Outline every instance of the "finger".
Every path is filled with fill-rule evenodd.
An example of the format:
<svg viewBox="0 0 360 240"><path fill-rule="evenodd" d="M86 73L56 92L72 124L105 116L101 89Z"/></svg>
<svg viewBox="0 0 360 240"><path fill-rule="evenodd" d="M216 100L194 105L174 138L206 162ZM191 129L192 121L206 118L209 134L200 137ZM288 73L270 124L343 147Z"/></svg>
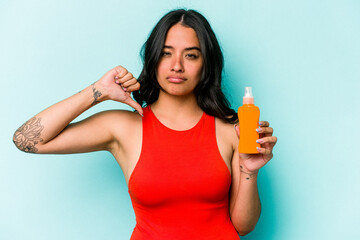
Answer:
<svg viewBox="0 0 360 240"><path fill-rule="evenodd" d="M130 79L134 78L132 74L128 72L129 73L127 73L122 77L117 80L122 84L130 80Z"/></svg>
<svg viewBox="0 0 360 240"><path fill-rule="evenodd" d="M264 127L268 127L270 125L268 121L260 121L259 124L259 126Z"/></svg>
<svg viewBox="0 0 360 240"><path fill-rule="evenodd" d="M139 105L141 104L139 104L130 97L128 98L123 102L126 104L127 104L133 108L142 116L143 116L143 110L141 106Z"/></svg>
<svg viewBox="0 0 360 240"><path fill-rule="evenodd" d="M271 149L264 148L258 147L257 147L257 151L262 154L267 155L272 155Z"/></svg>
<svg viewBox="0 0 360 240"><path fill-rule="evenodd" d="M136 84L130 86L127 88L126 89L127 92L131 92L136 91L140 89L140 83L136 82L138 83L134 83Z"/></svg>
<svg viewBox="0 0 360 240"><path fill-rule="evenodd" d="M123 87L127 88L131 86L131 85L135 85L137 82L137 81L133 76L133 78L123 83L122 84Z"/></svg>
<svg viewBox="0 0 360 240"><path fill-rule="evenodd" d="M273 136L269 136L271 137L267 137L261 138L255 141L258 143L261 144L270 143L275 145L277 141L277 137Z"/></svg>
<svg viewBox="0 0 360 240"><path fill-rule="evenodd" d="M121 87L123 91L127 91L127 90L120 82L118 77L115 77L115 82L118 86L119 84L119 87Z"/></svg>
<svg viewBox="0 0 360 240"><path fill-rule="evenodd" d="M269 135L271 136L273 133L273 128L269 127L259 127L261 128L257 128L256 131L259 133Z"/></svg>
<svg viewBox="0 0 360 240"><path fill-rule="evenodd" d="M118 66L114 68L116 72L116 74L115 74L118 79L119 77L119 79L123 77L128 73L127 69L125 69L125 68L121 66Z"/></svg>

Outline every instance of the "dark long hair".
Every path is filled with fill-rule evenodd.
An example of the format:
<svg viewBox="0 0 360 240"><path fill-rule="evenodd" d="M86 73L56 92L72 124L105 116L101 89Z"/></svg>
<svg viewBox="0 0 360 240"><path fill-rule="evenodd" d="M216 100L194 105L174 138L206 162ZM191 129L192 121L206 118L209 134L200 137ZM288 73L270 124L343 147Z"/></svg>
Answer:
<svg viewBox="0 0 360 240"><path fill-rule="evenodd" d="M152 104L158 99L160 88L157 80L156 71L162 52L168 30L175 24L180 23L185 26L190 27L195 30L199 40L201 52L203 56L204 62L201 78L194 91L198 104L203 111L209 115L217 117L229 123L235 123L237 120L237 113L232 109L222 90L221 85L223 65L223 55L215 35L211 27L206 18L196 11L190 10L179 9L171 11L162 17L156 25L141 50L141 56L143 60L143 68L138 80L141 85L140 89L132 93L135 99L140 105L145 106Z"/></svg>

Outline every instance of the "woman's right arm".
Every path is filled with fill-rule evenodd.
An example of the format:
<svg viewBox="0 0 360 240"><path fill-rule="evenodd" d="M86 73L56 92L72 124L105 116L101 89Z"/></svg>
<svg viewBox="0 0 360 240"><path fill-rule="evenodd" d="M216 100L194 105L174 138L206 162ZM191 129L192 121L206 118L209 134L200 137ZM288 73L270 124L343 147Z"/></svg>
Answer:
<svg viewBox="0 0 360 240"><path fill-rule="evenodd" d="M130 92L138 90L140 85L134 77L124 68L119 66L107 72L99 81L98 81L76 94L47 108L30 119L14 132L13 141L17 148L25 152L34 153L69 153L88 152L102 150L108 150L110 144L113 140L113 136L110 128L107 122L113 113L110 111L97 114L77 123L70 124L71 121L88 109L98 103L107 100L112 100L128 104L136 110L142 115L142 107L131 98Z"/></svg>

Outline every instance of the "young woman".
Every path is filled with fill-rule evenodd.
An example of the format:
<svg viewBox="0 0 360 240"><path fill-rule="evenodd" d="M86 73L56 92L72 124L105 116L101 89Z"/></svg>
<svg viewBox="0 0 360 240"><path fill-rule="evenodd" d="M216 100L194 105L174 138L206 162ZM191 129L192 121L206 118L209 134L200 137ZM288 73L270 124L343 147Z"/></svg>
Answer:
<svg viewBox="0 0 360 240"><path fill-rule="evenodd" d="M273 130L266 121L260 122L260 143L259 154L239 154L237 150L239 129L236 123L237 119L236 114L230 107L221 89L221 76L223 64L223 58L218 42L207 20L198 12L191 10L174 10L165 15L154 28L143 48L144 67L137 81L124 67L118 66L110 70L99 80L82 91L50 107L36 115L19 128L14 135L14 142L19 149L26 152L61 154L106 150L112 153L124 173L137 220L131 239L228 239L239 239L238 234L244 235L253 230L260 216L260 203L257 186L257 176L259 169L272 158L272 150L276 142L276 137L272 136ZM115 110L102 112L76 123L69 123L93 105L108 100L118 101L132 106L136 111ZM135 102L131 97L130 92L134 93Z"/></svg>

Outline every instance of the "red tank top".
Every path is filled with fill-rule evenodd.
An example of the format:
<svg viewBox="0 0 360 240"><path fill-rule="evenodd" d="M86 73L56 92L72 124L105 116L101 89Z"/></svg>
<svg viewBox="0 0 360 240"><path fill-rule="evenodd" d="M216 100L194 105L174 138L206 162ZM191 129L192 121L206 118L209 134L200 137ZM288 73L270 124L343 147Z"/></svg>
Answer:
<svg viewBox="0 0 360 240"><path fill-rule="evenodd" d="M129 179L129 192L136 217L136 224L130 240L190 240L194 239L219 240L236 240L240 239L230 219L229 212L229 190L231 182L230 173L218 149L215 132L215 118L204 113L200 120L193 128L183 131L173 130L163 125L156 117L149 106L144 109L143 126L143 139L140 157Z"/></svg>

